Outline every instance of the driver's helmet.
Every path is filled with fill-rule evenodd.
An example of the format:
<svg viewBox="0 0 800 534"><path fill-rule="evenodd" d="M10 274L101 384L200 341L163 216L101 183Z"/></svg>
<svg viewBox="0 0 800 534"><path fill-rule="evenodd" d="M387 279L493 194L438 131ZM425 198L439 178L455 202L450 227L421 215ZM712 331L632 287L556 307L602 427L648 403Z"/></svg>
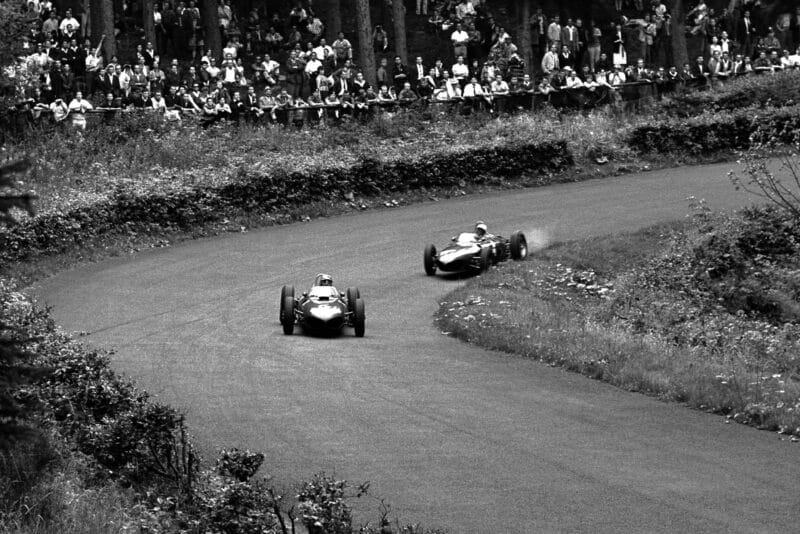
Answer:
<svg viewBox="0 0 800 534"><path fill-rule="evenodd" d="M331 276L326 274L320 274L317 278L317 285L322 286L333 286L333 280Z"/></svg>
<svg viewBox="0 0 800 534"><path fill-rule="evenodd" d="M475 233L478 237L482 237L486 235L488 228L486 224L482 221L477 221L476 225L475 226Z"/></svg>

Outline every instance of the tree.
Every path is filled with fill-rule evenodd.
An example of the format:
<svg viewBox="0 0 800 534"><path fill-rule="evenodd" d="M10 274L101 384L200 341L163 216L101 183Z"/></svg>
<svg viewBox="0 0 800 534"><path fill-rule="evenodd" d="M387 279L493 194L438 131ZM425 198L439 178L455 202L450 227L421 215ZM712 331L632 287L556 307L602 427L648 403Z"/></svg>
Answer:
<svg viewBox="0 0 800 534"><path fill-rule="evenodd" d="M108 63L112 57L116 55L116 37L114 21L115 17L115 9L113 0L95 0L94 4L100 9L101 30L98 34L107 36L103 42L104 57Z"/></svg>
<svg viewBox="0 0 800 534"><path fill-rule="evenodd" d="M401 57L403 64L407 64L408 60L406 34L405 13L406 12L403 0L392 0L392 13L394 33L394 45L395 54Z"/></svg>
<svg viewBox="0 0 800 534"><path fill-rule="evenodd" d="M328 38L332 41L342 29L341 3L340 0L323 0L319 2L320 18L326 23L326 31Z"/></svg>
<svg viewBox="0 0 800 534"><path fill-rule="evenodd" d="M203 22L205 48L211 50L214 57L221 60L222 48L222 38L219 17L217 9L217 4L215 0L202 0L200 4L201 18Z"/></svg>
<svg viewBox="0 0 800 534"><path fill-rule="evenodd" d="M146 41L156 44L156 38L154 18L154 0L143 0L143 26L145 33L145 37Z"/></svg>
<svg viewBox="0 0 800 534"><path fill-rule="evenodd" d="M355 0L356 14L356 22L358 42L358 51L359 63L364 74L367 80L372 86L376 86L376 70L374 53L372 47L372 39L371 34L372 26L370 12L369 0Z"/></svg>
<svg viewBox="0 0 800 534"><path fill-rule="evenodd" d="M685 23L686 13L684 0L675 0L671 15L671 45L672 49L673 65L681 66L688 62L688 52L685 33Z"/></svg>
<svg viewBox="0 0 800 534"><path fill-rule="evenodd" d="M531 0L516 0L514 5L517 18L517 40L519 52L525 63L526 72L532 72L533 56L532 51L530 18L531 16Z"/></svg>

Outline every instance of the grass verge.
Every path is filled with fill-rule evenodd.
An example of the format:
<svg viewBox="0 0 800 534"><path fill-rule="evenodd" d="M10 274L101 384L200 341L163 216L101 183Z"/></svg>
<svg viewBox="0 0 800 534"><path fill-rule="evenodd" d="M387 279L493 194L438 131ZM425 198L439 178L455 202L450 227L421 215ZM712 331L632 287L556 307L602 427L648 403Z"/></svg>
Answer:
<svg viewBox="0 0 800 534"><path fill-rule="evenodd" d="M557 244L523 261L502 264L450 294L440 306L436 319L439 328L462 340L484 347L533 358L633 391L637 391L724 415L731 420L786 434L800 437L800 362L796 351L800 330L794 322L774 323L750 310L728 308L716 300L716 294L693 282L691 273L676 266L680 259L695 258L709 229L677 224L651 227L638 232ZM739 226L740 220L720 229L719 234Z"/></svg>

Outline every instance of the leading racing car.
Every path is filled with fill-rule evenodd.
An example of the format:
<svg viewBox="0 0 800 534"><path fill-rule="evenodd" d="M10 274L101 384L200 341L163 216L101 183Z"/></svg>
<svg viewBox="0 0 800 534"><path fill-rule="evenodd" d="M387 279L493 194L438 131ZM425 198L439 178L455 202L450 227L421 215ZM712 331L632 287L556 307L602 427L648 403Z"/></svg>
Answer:
<svg viewBox="0 0 800 534"><path fill-rule="evenodd" d="M462 233L452 238L452 242L439 252L433 244L426 245L424 252L424 269L427 275L431 276L436 274L437 270L445 272L483 272L493 264L512 258L516 260L524 259L528 252L526 236L520 231L515 232L508 238L488 234L486 224L482 221L478 221L475 226L475 231Z"/></svg>
<svg viewBox="0 0 800 534"><path fill-rule="evenodd" d="M280 320L285 335L292 335L296 324L313 333L328 335L339 334L346 326L354 328L356 337L363 337L365 332L365 316L364 303L357 287L348 288L345 293L339 293L333 285L332 277L326 274L317 274L311 288L296 299L294 287L289 285L282 287L280 306Z"/></svg>

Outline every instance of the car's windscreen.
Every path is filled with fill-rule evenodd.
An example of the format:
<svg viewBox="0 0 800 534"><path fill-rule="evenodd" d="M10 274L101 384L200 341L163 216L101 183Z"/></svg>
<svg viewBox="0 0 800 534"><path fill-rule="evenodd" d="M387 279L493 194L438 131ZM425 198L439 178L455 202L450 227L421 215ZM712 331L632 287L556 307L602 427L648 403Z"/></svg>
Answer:
<svg viewBox="0 0 800 534"><path fill-rule="evenodd" d="M338 296L336 288L332 286L313 286L309 292L309 297L314 299L325 298L332 299Z"/></svg>
<svg viewBox="0 0 800 534"><path fill-rule="evenodd" d="M470 232L466 232L458 235L455 239L456 244L461 245L469 245L477 243L477 240L475 234Z"/></svg>

